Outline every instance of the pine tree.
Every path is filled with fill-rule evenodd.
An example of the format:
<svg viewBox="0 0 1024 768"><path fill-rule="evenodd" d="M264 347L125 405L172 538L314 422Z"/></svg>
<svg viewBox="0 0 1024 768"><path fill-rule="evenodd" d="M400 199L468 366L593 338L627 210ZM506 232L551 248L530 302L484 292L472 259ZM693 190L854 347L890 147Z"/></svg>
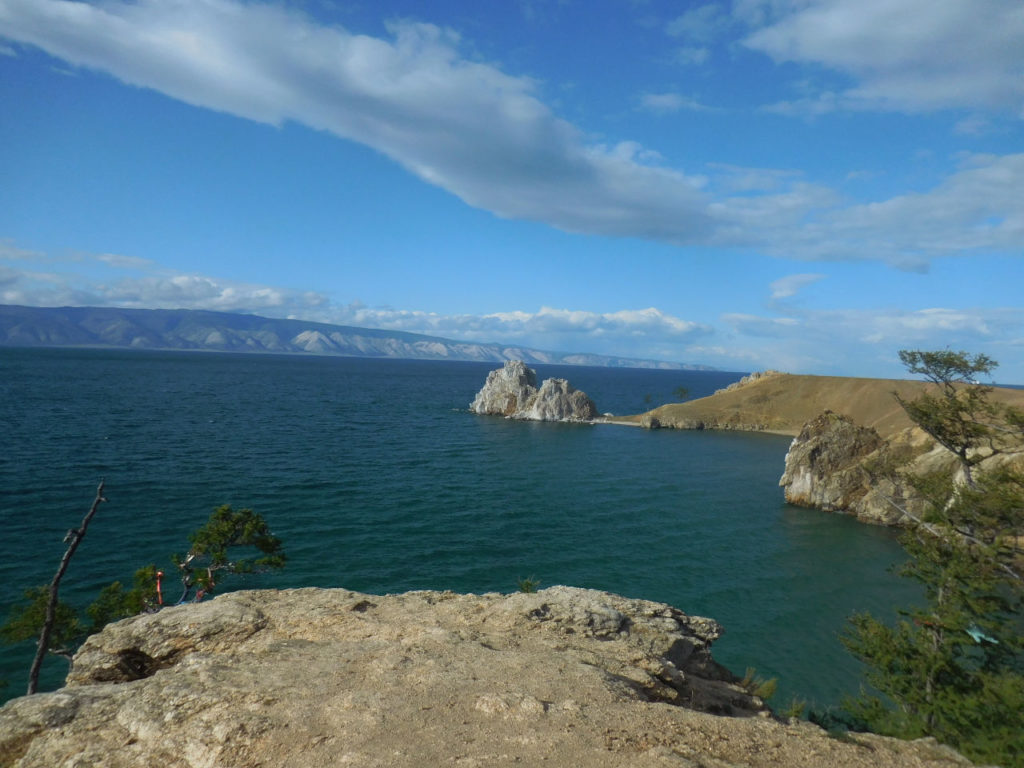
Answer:
<svg viewBox="0 0 1024 768"><path fill-rule="evenodd" d="M74 652L87 636L101 630L107 623L145 612L160 610L164 605L159 583L164 573L151 564L136 571L131 589L127 589L117 580L102 590L95 601L86 608L89 623L82 622L74 606L55 599L53 586L32 587L25 591L25 603L14 606L6 622L0 626L0 643L13 644L40 637L40 629L49 623L49 629L38 642L39 652L30 675L29 693L35 693L41 657L47 653L63 656L70 661ZM172 561L179 571L182 587L180 602L201 597L214 591L229 574L257 573L283 567L286 560L281 541L271 531L262 516L249 509L234 510L227 504L214 510L207 522L189 536L190 548L184 555L172 555ZM96 503L77 533L80 540L89 518L95 511ZM62 576L71 556L66 553L57 577ZM102 500L102 483L96 499Z"/></svg>
<svg viewBox="0 0 1024 768"><path fill-rule="evenodd" d="M928 513L912 522L901 539L909 557L901 572L924 588L924 605L903 610L894 627L868 614L855 615L842 642L868 666L867 682L875 689L845 703L846 711L873 731L906 738L932 736L963 751L971 759L1024 767L1024 585L1021 578L1020 534L1024 533L1024 475L1009 468L975 471L983 460L1021 444L1020 412L991 402L991 388L976 383L976 375L990 373L997 365L990 358L946 350L938 352L901 351L900 356L910 371L923 374L935 387L913 401L900 401L912 420L958 458L963 482L942 474L906 478L928 504Z"/></svg>

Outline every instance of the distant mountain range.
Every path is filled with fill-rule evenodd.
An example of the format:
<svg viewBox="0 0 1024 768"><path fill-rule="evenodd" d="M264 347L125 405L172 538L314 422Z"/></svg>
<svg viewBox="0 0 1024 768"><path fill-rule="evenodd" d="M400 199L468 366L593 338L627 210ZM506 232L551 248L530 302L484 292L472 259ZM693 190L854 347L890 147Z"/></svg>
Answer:
<svg viewBox="0 0 1024 768"><path fill-rule="evenodd" d="M0 305L0 346L37 347L88 347L330 355L337 356L501 362L515 358L529 363L685 370L716 370L708 366L578 353L560 353L500 344L463 342L413 333L335 325L292 319L274 319L252 315L196 310L182 310L69 307L54 308Z"/></svg>

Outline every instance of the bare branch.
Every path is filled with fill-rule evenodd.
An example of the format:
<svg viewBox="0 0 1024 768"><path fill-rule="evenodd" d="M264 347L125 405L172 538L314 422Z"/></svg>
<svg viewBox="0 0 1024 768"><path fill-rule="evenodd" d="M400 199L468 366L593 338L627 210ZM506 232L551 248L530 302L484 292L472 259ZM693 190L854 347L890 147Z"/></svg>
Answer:
<svg viewBox="0 0 1024 768"><path fill-rule="evenodd" d="M27 692L30 696L37 691L39 674L43 660L47 652L56 616L59 585L71 559L85 535L88 526L101 503L107 500L103 495L105 481L101 480L97 489L95 498L88 512L83 519L79 528L69 530L64 540L69 545L51 582L49 589L49 596L44 623L40 635L35 656L30 671Z"/></svg>

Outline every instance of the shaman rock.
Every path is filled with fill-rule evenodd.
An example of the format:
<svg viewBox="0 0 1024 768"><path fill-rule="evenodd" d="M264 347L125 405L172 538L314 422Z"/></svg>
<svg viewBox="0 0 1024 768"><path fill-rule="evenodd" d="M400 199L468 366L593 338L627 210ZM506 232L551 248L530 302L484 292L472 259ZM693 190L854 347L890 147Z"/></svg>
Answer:
<svg viewBox="0 0 1024 768"><path fill-rule="evenodd" d="M574 388L564 379L547 379L538 390L536 373L521 361L509 361L502 368L490 372L484 386L476 396L470 407L473 412L488 415L501 415L515 419L543 421L589 421L597 417L598 411L592 400L584 393Z"/></svg>
<svg viewBox="0 0 1024 768"><path fill-rule="evenodd" d="M530 397L523 408L513 414L513 418L543 421L590 421L598 416L598 411L592 400L583 392L575 389L564 379L552 378L544 381L536 394Z"/></svg>
<svg viewBox="0 0 1024 768"><path fill-rule="evenodd" d="M502 368L489 372L484 386L477 394L470 406L471 411L479 414L511 416L524 407L529 398L537 393L537 380L535 371L519 360L507 361Z"/></svg>
<svg viewBox="0 0 1024 768"><path fill-rule="evenodd" d="M594 768L716 768L823 765L835 768L968 768L968 761L929 740L903 742L860 733L838 741L812 724L772 720L764 705L711 657L710 645L723 631L714 620L690 616L671 606L584 589L554 587L535 593L460 595L444 591L381 596L331 589L237 592L112 624L88 640L76 657L66 688L13 700L0 709L0 767L49 768L78 766L196 768L369 766L379 768L494 765L590 766Z"/></svg>

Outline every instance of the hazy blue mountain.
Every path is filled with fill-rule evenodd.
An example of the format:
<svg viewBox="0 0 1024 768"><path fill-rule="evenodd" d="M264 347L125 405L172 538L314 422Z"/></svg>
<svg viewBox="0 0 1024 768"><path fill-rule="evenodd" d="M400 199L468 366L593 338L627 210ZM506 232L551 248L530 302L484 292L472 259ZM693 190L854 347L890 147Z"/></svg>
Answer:
<svg viewBox="0 0 1024 768"><path fill-rule="evenodd" d="M0 305L0 346L69 346L312 354L363 357L379 357L500 362L517 358L529 363L673 369L678 370L715 370L708 366L635 359L580 353L561 353L494 343L465 342L405 332L344 326L292 319L275 319L252 315L196 310L164 310L82 307L33 307Z"/></svg>

